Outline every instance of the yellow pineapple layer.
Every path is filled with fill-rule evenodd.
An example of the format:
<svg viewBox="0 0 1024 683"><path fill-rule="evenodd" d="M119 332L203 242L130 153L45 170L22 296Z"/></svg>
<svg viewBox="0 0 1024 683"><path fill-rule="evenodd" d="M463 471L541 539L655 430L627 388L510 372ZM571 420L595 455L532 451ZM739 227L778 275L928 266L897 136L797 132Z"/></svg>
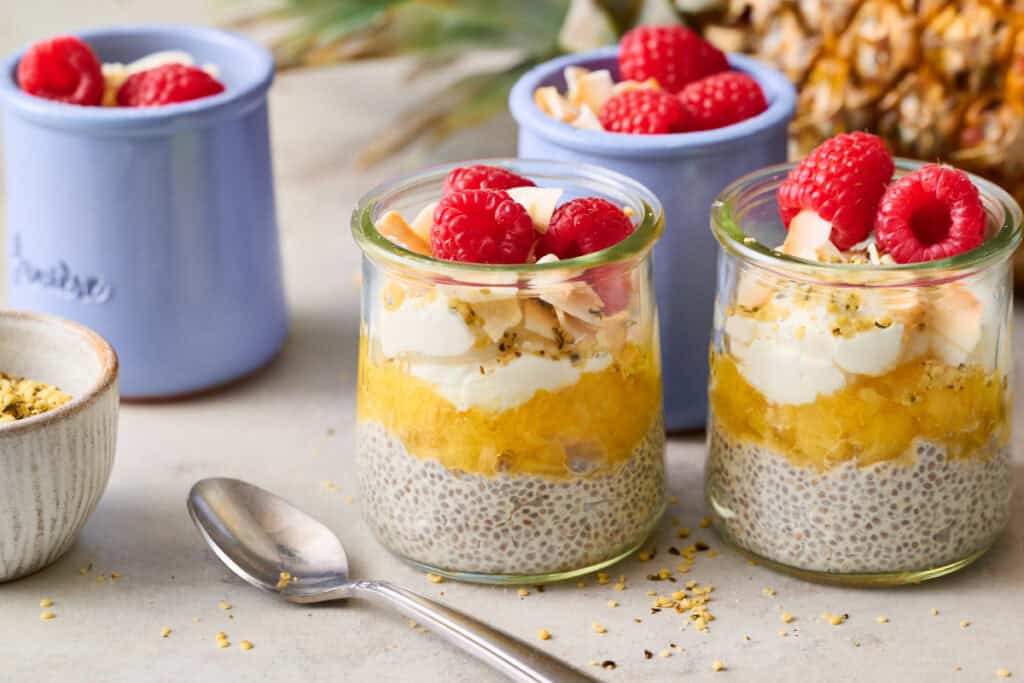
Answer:
<svg viewBox="0 0 1024 683"><path fill-rule="evenodd" d="M1009 437L1009 391L1003 379L977 366L951 367L933 359L920 359L908 362L879 377L861 377L834 394L818 397L812 404L782 405L771 403L743 377L733 357L712 353L710 400L716 427L732 438L759 445L784 455L795 465L823 469L853 459L861 466L912 456L911 444L918 438L945 446L951 458L981 457L993 439L1004 443Z"/></svg>
<svg viewBox="0 0 1024 683"><path fill-rule="evenodd" d="M459 410L425 381L408 373L400 362L384 360L378 363L368 352L364 334L360 347L357 419L378 422L415 457L435 459L448 468L487 475L517 473L561 477L568 477L567 457L593 458L600 464L594 471L606 470L630 458L635 447L646 437L661 410L661 385L657 362L651 352L629 344L605 370L583 373L577 383L556 391L541 390L523 404L500 412L479 409Z"/></svg>

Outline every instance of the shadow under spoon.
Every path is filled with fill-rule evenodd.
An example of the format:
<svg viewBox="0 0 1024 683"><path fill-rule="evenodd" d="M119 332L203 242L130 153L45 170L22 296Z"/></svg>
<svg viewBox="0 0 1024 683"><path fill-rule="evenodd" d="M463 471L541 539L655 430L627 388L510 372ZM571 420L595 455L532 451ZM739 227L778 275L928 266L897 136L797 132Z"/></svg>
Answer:
<svg viewBox="0 0 1024 683"><path fill-rule="evenodd" d="M257 588L274 593L293 603L309 603L358 598L387 606L427 627L450 642L469 652L515 681L526 683L593 683L594 679L541 651L469 616L387 582L349 579L346 554L339 540L330 529L281 498L244 481L227 478L212 478L198 481L189 493L187 504L190 515L206 541L222 561L240 577Z"/></svg>

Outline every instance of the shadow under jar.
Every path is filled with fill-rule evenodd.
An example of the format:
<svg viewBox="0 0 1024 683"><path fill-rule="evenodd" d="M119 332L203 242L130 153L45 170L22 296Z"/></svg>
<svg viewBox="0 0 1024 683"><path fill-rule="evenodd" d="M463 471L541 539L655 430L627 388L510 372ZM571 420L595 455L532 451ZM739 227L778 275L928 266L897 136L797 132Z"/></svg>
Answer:
<svg viewBox="0 0 1024 683"><path fill-rule="evenodd" d="M452 167L438 167L370 191L353 214L353 234L364 253L362 316L358 385L357 468L363 514L381 542L394 553L423 569L463 580L502 583L531 583L563 579L607 566L635 550L653 530L665 507L664 438L660 360L650 253L663 228L662 208L649 190L623 176L581 164L520 160L487 160L544 186L564 189L561 201L598 195L631 210L636 231L619 244L599 252L559 262L506 266L442 261L410 252L380 235L374 223L389 210L411 217L441 196L444 179Z"/></svg>
<svg viewBox="0 0 1024 683"><path fill-rule="evenodd" d="M1010 445L1013 358L1010 258L1021 240L1021 211L1001 188L973 175L989 218L989 239L976 250L941 261L904 265L826 264L789 257L767 248L784 240L775 194L791 165L766 168L740 179L724 191L712 208L711 226L722 247L709 385L710 409L705 494L717 529L727 540L776 568L814 580L853 584L903 584L934 578L964 567L985 552L1008 521L1012 484ZM897 177L919 167L917 162L896 160Z"/></svg>

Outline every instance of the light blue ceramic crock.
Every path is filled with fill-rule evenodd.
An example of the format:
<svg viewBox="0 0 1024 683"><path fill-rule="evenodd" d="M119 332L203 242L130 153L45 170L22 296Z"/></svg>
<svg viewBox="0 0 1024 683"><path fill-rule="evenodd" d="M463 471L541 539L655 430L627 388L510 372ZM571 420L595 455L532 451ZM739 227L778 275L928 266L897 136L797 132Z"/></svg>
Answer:
<svg viewBox="0 0 1024 683"><path fill-rule="evenodd" d="M279 350L287 333L268 133L267 92L273 78L273 61L267 50L241 37L208 28L177 26L129 26L79 33L105 62L129 62L157 50L185 49L201 64L214 63L227 90L217 96L166 107L141 109L82 107L56 103L24 94L17 87L15 75L21 52L6 59L0 71L0 97L4 106L9 302L12 308L40 311L81 322L111 340L121 360L122 394L130 398L160 398L198 392L236 379L267 364Z"/></svg>
<svg viewBox="0 0 1024 683"><path fill-rule="evenodd" d="M519 126L519 157L577 161L606 167L633 178L650 188L663 203L667 222L664 236L655 248L655 280L660 313L667 430L676 431L704 426L707 406L707 359L716 284L717 244L708 227L710 206L717 195L730 181L753 170L787 160L787 126L794 112L796 95L793 86L781 73L752 59L735 55L728 57L733 68L748 73L760 83L770 108L754 118L717 130L658 136L626 135L577 129L546 116L533 102L536 88L552 85L565 92L564 67L574 65L594 69L610 69L618 81L617 46L571 55L543 63L522 76L510 94L510 109Z"/></svg>

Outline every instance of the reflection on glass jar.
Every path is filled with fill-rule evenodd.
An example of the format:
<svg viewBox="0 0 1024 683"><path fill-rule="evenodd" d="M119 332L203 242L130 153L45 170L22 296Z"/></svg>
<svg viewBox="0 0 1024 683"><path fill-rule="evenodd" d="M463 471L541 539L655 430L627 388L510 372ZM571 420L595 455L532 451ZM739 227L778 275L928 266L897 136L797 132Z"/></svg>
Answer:
<svg viewBox="0 0 1024 683"><path fill-rule="evenodd" d="M390 210L410 217L440 197L448 167L405 178L369 193L353 215L353 233L364 252L363 299L358 391L357 465L364 516L382 543L398 555L430 571L470 580L505 582L552 580L590 571L616 561L645 541L664 509L664 445L661 382L656 310L651 279L650 251L663 226L659 203L644 188L618 175L580 165L514 160L499 163L543 186L564 189L563 200L599 195L628 208L636 227L632 236L607 250L570 260L513 266L490 266L442 261L407 251L381 236L374 225Z"/></svg>
<svg viewBox="0 0 1024 683"><path fill-rule="evenodd" d="M993 235L981 248L947 260L912 265L832 264L802 261L764 247L781 243L785 231L777 216L775 191L790 167L770 168L743 178L725 190L712 210L712 227L722 246L711 361L706 494L716 526L732 543L786 570L813 578L853 583L906 583L939 576L966 565L989 547L1008 520L1011 490L1010 437L1012 378L1010 257L1020 240L1020 209L1004 191L976 177ZM899 161L897 176L916 167L913 162Z"/></svg>

